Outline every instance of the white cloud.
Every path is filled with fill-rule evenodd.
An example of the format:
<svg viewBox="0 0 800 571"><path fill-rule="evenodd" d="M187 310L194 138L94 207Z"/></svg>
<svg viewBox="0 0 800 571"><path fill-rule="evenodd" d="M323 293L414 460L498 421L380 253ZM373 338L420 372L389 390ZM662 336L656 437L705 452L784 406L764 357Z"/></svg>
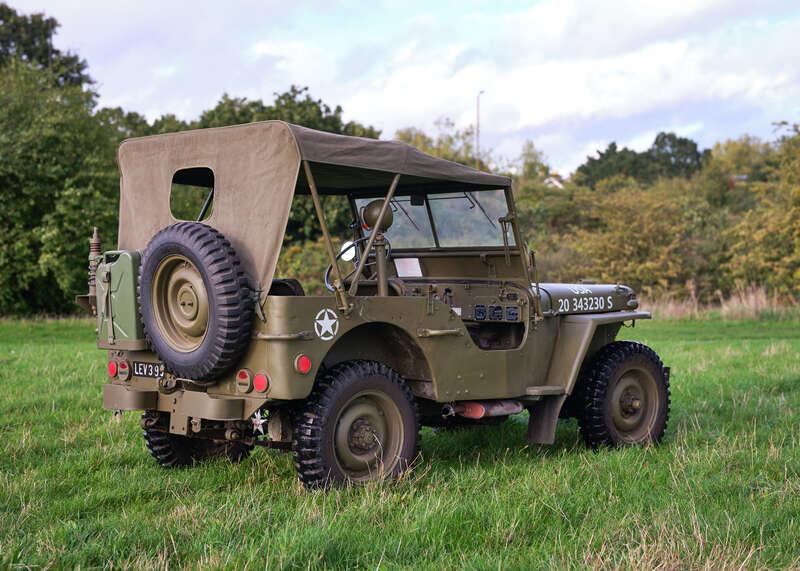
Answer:
<svg viewBox="0 0 800 571"><path fill-rule="evenodd" d="M317 2L287 4L278 0L217 3L68 0L50 4L42 0L20 0L14 4L25 10L45 10L63 22L57 44L79 51L89 62L104 104L122 105L153 117L170 111L191 118L212 105L222 93L268 99L291 84L308 85L313 95L332 105L342 104L346 118L371 123L391 137L398 128L413 125L430 130L438 117L449 116L461 128L475 122L475 94L482 89L482 132L485 142L507 157L516 156L524 139L532 138L560 171L570 170L611 140L637 147L647 147L656 133L668 129L707 143L751 129L768 136L771 120L800 120L800 68L800 14L793 2L776 0L674 0L670 2L635 0L542 0L525 9L500 8L495 4L400 2L389 0L372 4Z"/></svg>
<svg viewBox="0 0 800 571"><path fill-rule="evenodd" d="M447 72L458 53L444 49L407 61L351 97L350 109L369 108L374 113L389 118L414 120L414 115L428 115L429 109L447 111L457 119L472 121L473 94L485 87L488 93L485 101L489 120L497 119L492 113L503 115L502 123L494 125L499 130L534 127L569 118L585 120L596 116L615 117L627 116L686 101L699 101L737 97L754 102L767 98L777 98L781 103L794 98L799 81L789 62L800 55L800 48L793 45L775 65L762 61L762 54L774 40L775 29L761 30L749 30L749 46L731 44L727 33L718 33L700 38L681 38L644 45L634 50L606 56L558 58L523 63L504 69L497 68L488 60L476 62L451 75ZM787 41L800 32L799 21L781 34Z"/></svg>
<svg viewBox="0 0 800 571"><path fill-rule="evenodd" d="M165 65L154 68L153 72L156 77L163 78L168 78L173 76L176 72L177 68L173 65Z"/></svg>
<svg viewBox="0 0 800 571"><path fill-rule="evenodd" d="M483 56L453 73L449 73L460 54L446 45L405 60L376 81L344 96L345 107L355 115L373 120L390 130L409 124L427 126L439 115L446 114L462 125L474 122L474 94L480 89L488 90L483 100L483 132L499 140L498 149L508 150L508 139L519 140L515 133L528 130L532 135L557 123L588 123L663 113L667 116L634 143L647 147L658 130L676 130L685 136L697 133L700 129L682 130L668 114L682 107L732 101L769 114L791 113L800 94L800 79L794 62L800 59L800 18L774 22L743 19L732 2L706 2L651 3L635 2L571 3L547 1L537 4L524 16L504 19L514 29L498 29L497 38L511 37L515 57L508 57L509 48L502 40L488 47ZM542 142L538 145L557 162L571 170L586 154L570 152L570 161L561 149L550 149ZM689 125L703 125L705 117L693 117ZM743 7L743 14L754 12L755 3ZM690 33L679 32L685 26Z"/></svg>

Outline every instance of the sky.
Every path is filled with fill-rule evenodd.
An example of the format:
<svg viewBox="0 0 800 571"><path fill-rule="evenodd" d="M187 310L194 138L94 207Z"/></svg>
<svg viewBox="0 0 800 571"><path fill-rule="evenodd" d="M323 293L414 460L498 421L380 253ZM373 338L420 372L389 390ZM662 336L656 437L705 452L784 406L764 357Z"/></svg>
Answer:
<svg viewBox="0 0 800 571"><path fill-rule="evenodd" d="M491 2L411 0L334 1L236 0L219 1L147 0L6 0L18 10L26 13L42 11L60 21L55 46L76 52L87 61L103 106L120 106L153 119L168 112L190 120L215 104L223 94L272 101L273 93L286 91L292 84L309 87L312 95L332 106L341 105L345 119L373 125L388 139L400 128L414 126L434 134L436 120L449 117L460 128L476 124L476 95L483 90L480 101L481 149L491 149L495 157L511 160L518 156L524 142L531 139L553 168L565 176L611 141L639 150L649 147L658 131L673 131L706 146L745 134L774 139L776 121L800 122L800 2L771 0L542 0L535 2L496 0Z"/></svg>

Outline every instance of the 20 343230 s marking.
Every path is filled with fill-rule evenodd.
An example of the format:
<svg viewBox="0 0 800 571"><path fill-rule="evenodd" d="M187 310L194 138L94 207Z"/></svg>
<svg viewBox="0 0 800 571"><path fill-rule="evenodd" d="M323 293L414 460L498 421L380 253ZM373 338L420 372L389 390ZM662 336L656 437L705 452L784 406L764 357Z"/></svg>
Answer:
<svg viewBox="0 0 800 571"><path fill-rule="evenodd" d="M584 297L574 297L558 299L558 313L564 313L580 311L601 311L613 308L613 300L611 296L588 296Z"/></svg>

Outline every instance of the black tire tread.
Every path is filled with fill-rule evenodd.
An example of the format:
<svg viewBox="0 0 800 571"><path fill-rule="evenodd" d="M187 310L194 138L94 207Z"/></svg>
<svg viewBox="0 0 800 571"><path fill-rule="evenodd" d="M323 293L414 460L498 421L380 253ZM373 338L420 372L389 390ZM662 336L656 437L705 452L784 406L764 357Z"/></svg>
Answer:
<svg viewBox="0 0 800 571"><path fill-rule="evenodd" d="M254 310L252 291L238 256L228 240L217 230L204 224L193 222L179 222L161 230L151 240L143 254L140 266L137 287L138 304L145 337L169 371L177 376L198 381L212 381L231 369L240 359L249 344ZM165 242L174 242L188 248L198 259L198 270L206 275L205 283L209 300L213 297L216 301L215 315L209 315L209 323L213 318L218 325L216 336L209 344L203 347L203 353L192 366L177 366L158 351L158 342L154 342L154 336L159 334L157 326L144 309L142 293L143 274L148 268L153 248L162 246Z"/></svg>
<svg viewBox="0 0 800 571"><path fill-rule="evenodd" d="M325 371L317 380L313 390L301 409L296 412L293 444L292 448L296 470L300 481L307 489L326 488L334 483L329 476L329 469L325 466L321 457L322 441L322 425L333 413L333 405L338 392L346 387L349 381L369 376L382 375L398 386L413 410L415 427L414 439L415 443L411 461L404 469L410 468L419 453L420 414L413 393L400 375L390 367L379 362L364 360L352 360L337 365Z"/></svg>
<svg viewBox="0 0 800 571"><path fill-rule="evenodd" d="M576 409L580 434L588 447L592 449L618 446L606 424L604 413L604 405L609 386L618 367L626 361L639 356L643 357L652 363L660 373L666 394L666 409L663 423L651 437L651 443L656 444L662 440L669 420L670 396L669 379L662 361L653 349L641 343L626 341L616 341L601 348L582 368L576 391Z"/></svg>
<svg viewBox="0 0 800 571"><path fill-rule="evenodd" d="M224 458L233 463L237 463L247 458L252 450L252 447L240 442L220 441L188 437L169 433L163 430L155 429L143 429L145 443L149 452L159 465L165 468L176 468L192 466L202 461L217 458ZM148 419L158 415L158 413L151 411L145 411L142 419Z"/></svg>

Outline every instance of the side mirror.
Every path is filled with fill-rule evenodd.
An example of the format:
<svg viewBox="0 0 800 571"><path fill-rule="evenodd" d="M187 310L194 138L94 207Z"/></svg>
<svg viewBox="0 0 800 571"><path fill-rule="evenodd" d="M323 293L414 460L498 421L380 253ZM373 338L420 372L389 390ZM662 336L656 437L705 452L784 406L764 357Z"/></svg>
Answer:
<svg viewBox="0 0 800 571"><path fill-rule="evenodd" d="M356 256L356 247L354 241L345 241L342 245L340 249L339 258L345 261L349 262L354 260Z"/></svg>

